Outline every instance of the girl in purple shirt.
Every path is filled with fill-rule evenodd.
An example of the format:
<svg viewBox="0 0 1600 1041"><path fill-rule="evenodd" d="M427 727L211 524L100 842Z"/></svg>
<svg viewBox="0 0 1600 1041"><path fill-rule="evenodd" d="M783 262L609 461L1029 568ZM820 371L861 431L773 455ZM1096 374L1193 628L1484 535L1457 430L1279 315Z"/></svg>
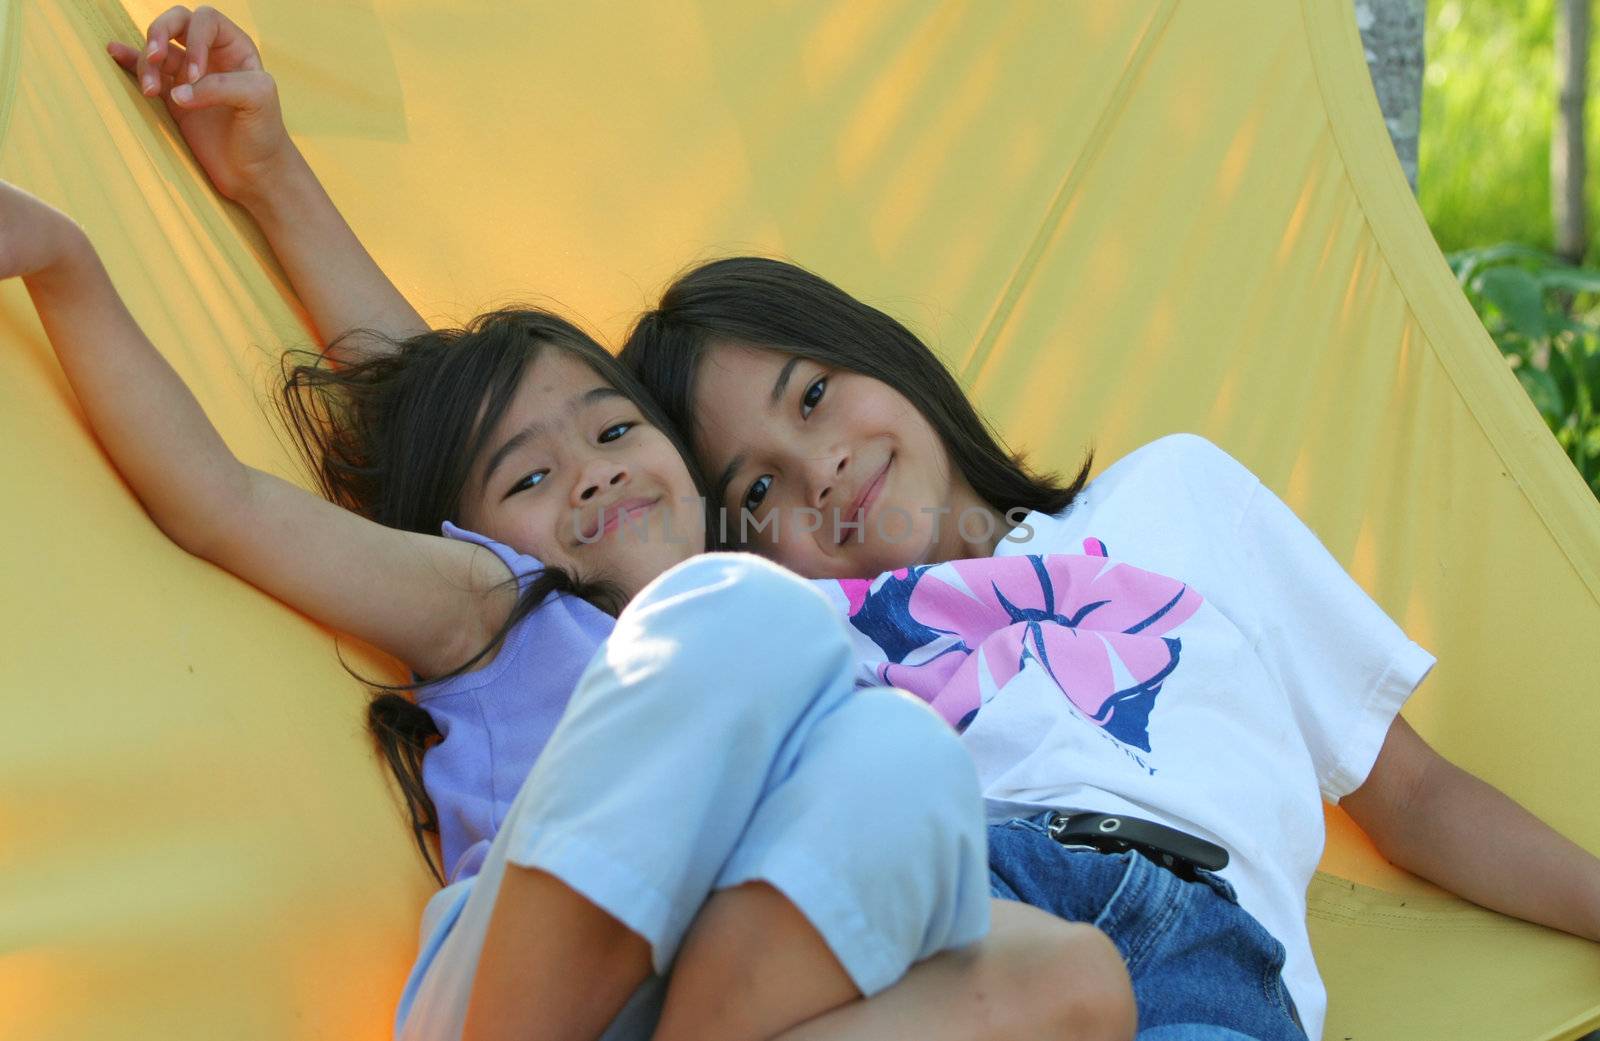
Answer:
<svg viewBox="0 0 1600 1041"><path fill-rule="evenodd" d="M494 886L432 904L423 951L445 996L426 1005L440 1017L401 1028L418 1037L596 1037L708 1038L773 1036L811 1019L794 1037L878 1037L889 1022L927 1037L1003 1036L1070 1018L1099 1037L1129 1037L1131 996L1108 943L1045 916L996 915L997 936L973 949L989 908L969 909L983 838L975 784L958 745L924 776L909 755L880 777L857 771L863 785L940 775L923 800L896 794L911 833L883 829L884 843L815 848L817 859L864 850L891 881L897 869L939 874L921 904L927 922L902 950L926 959L892 987L895 952L854 958L879 937L871 927L852 937L823 928L810 909L851 903L835 888L807 895L766 875L765 851L782 847L789 821L823 834L827 812L851 813L854 791L795 801L788 786L856 706L931 730L904 746L934 748L943 730L927 711L894 694L868 702L851 696L848 647L836 617L805 584L770 566L718 556L671 568L704 547L703 503L677 444L611 357L568 323L539 311L495 314L462 331L419 333L385 355L296 369L289 405L333 503L238 461L124 307L83 230L38 199L0 183L0 278L21 277L97 438L164 534L320 621L394 654L428 684L492 672L536 622L579 646L551 647L548 679L560 688L565 655L588 650L609 608L629 634L584 671L565 717L515 803L494 840L536 850L528 868L493 849L474 863L465 828L449 844L460 885L479 863L495 866ZM667 899L631 918L587 897L592 878L561 873L572 847L549 840L598 834L622 839L615 862L668 878ZM750 682L752 636L765 626L758 602L796 634L789 658L772 659L771 691ZM1025 970L1043 959L1075 964L1073 985L1042 989ZM635 812L651 798L694 823L687 831ZM674 743L675 727L704 721L705 746ZM845 745L877 734L872 717L847 728ZM480 539L432 535L453 517ZM543 561L536 575L485 542ZM501 728L532 759L540 737ZM652 535L633 544L619 536L632 523ZM954 794L970 786L970 822ZM689 670L706 659L736 672ZM696 798L664 800L671 784Z"/></svg>

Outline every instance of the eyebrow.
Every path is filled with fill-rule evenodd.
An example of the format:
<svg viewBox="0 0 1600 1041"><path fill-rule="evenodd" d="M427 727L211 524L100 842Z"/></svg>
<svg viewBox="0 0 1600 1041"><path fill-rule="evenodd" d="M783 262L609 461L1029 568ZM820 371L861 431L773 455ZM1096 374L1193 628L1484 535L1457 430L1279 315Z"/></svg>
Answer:
<svg viewBox="0 0 1600 1041"><path fill-rule="evenodd" d="M746 456L741 453L734 458L723 471L716 484L713 501L720 506L725 501L726 491L734 475L745 464Z"/></svg>
<svg viewBox="0 0 1600 1041"><path fill-rule="evenodd" d="M547 431L551 425L551 420L539 420L531 423L515 434L491 454L482 481L484 488L488 487L497 469L510 455ZM613 398L626 398L621 392L610 386L601 386L592 389L570 401L561 414L568 416L597 402Z"/></svg>
<svg viewBox="0 0 1600 1041"><path fill-rule="evenodd" d="M782 398L794 370L801 360L799 356L792 357L782 368L775 382L769 401L769 408L776 405Z"/></svg>

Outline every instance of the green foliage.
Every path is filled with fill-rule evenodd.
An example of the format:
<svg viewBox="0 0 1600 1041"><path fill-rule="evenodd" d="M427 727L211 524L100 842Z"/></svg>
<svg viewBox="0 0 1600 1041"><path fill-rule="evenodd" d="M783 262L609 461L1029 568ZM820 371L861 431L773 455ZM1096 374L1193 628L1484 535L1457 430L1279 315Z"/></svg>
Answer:
<svg viewBox="0 0 1600 1041"><path fill-rule="evenodd" d="M1592 491L1600 496L1600 269L1571 267L1547 252L1517 243L1451 253L1446 258L1477 312L1529 396Z"/></svg>
<svg viewBox="0 0 1600 1041"><path fill-rule="evenodd" d="M1554 81L1554 0L1430 0L1426 25L1424 79L1419 150L1419 202L1442 249L1459 250L1487 242L1518 241L1549 249L1553 246L1548 153L1556 108ZM1598 228L1593 200L1600 199L1600 162L1590 169L1590 227ZM1589 140L1600 140L1600 103L1588 105ZM1591 97L1600 97L1600 62L1591 62Z"/></svg>
<svg viewBox="0 0 1600 1041"><path fill-rule="evenodd" d="M1600 496L1600 269L1570 267L1554 256L1548 156L1556 105L1553 44L1555 0L1429 0L1426 31L1422 123L1419 145L1419 204L1462 287L1524 389L1591 489ZM1600 61L1591 59L1587 139L1600 141ZM1600 165L1591 154L1587 190L1590 232L1600 232ZM1470 249L1483 241L1506 244Z"/></svg>

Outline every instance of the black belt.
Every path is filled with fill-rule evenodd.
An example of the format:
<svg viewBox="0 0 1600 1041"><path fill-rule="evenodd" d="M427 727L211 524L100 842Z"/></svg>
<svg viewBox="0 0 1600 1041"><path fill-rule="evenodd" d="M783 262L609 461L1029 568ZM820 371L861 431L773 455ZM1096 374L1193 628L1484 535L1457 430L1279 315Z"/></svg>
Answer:
<svg viewBox="0 0 1600 1041"><path fill-rule="evenodd" d="M1228 864L1229 856L1223 847L1161 824L1124 815L1089 813L1064 814L1056 813L1049 818L1048 832L1052 839L1064 846L1094 849L1104 852L1120 853L1131 849L1189 881L1196 881L1196 870L1219 871Z"/></svg>

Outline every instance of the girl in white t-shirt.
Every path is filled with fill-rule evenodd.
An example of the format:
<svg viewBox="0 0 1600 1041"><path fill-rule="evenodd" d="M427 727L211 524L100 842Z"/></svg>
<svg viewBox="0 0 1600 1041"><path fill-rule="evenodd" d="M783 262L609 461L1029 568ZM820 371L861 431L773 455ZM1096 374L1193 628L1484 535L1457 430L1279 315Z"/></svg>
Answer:
<svg viewBox="0 0 1600 1041"><path fill-rule="evenodd" d="M1305 892L1324 845L1320 799L1341 803L1391 861L1489 908L1600 941L1600 863L1498 792L1443 760L1396 713L1433 664L1339 567L1309 530L1245 468L1200 437L1169 437L1137 451L1088 483L1088 460L1070 482L1036 475L1000 444L935 355L900 323L800 267L747 256L707 263L675 281L636 325L621 355L694 447L729 545L751 549L812 578L834 579L835 601L855 624L863 678L920 692L959 729L978 763L991 818L1042 829L1052 812L1094 811L1150 819L1225 848L1239 904L1284 946L1282 980L1311 1038L1319 1036L1325 1003L1304 928ZM1143 1025L1184 1016L1141 953L1126 947ZM1478 840L1487 828L1524 853L1512 866ZM1078 910L1091 919L1129 908ZM992 848L1015 838L991 829Z"/></svg>
<svg viewBox="0 0 1600 1041"><path fill-rule="evenodd" d="M912 565L988 557L1010 532L1047 531L1043 518L1059 519L1059 544L1020 552L1100 553L1194 589L1204 606L1182 624L1222 632L1213 610L1246 641L1255 633L1323 626L1322 608L1310 600L1309 617L1231 613L1238 594L1199 576L1251 547L1193 547L1199 555L1170 560L1153 553L1187 529L1209 530L1211 488L1190 484L1186 500L1108 494L1120 485L1144 489L1151 473L1169 474L1174 455L1207 455L1234 487L1253 488L1255 479L1214 450L1181 441L1148 453L1125 483L1114 466L1087 488L1088 462L1070 482L1036 477L999 444L932 353L898 323L822 281L776 262L744 259L710 265L677 282L635 329L625 356L689 433L727 511L727 540L759 551L810 577L848 579ZM1425 663L1420 652L1400 653L1400 672L1381 683L1359 734L1339 733L1323 707L1292 704L1294 663L1316 666L1308 643L1289 638L1284 655L1250 652L1294 717L1294 738L1326 798L1338 798L1391 860L1489 907L1590 937L1600 937L1597 861L1486 786L1439 759L1394 712ZM258 221L319 328L376 327L398 337L427 327L365 252L283 132L270 82L249 39L213 11L196 14L200 70L184 77L161 46L190 21L180 7L151 25L152 63L134 49L112 44L112 56L165 100L212 182ZM1321 848L1321 820L1308 831L1256 836L1256 848L1232 848L1234 873L1293 844L1279 877L1288 879ZM1129 709L1147 703L1149 752L1172 746L1160 736L1174 693L1206 670L1177 669L1170 690L1130 694ZM1538 864L1538 885L1487 856L1474 839L1485 823L1525 852L1517 871ZM1143 527L1079 533L1072 524L1101 513L1067 509L1082 492L1085 506L1103 492L1117 526L1140 514ZM1452 807L1446 828L1423 832L1406 825L1443 799ZM968 741L1003 730L991 704L967 722ZM1274 553L1246 563L1290 581L1297 558ZM1054 770L1052 784L1077 784L1069 766L1050 757L1017 761ZM1145 751L1119 738L1119 728L1089 731L1096 740L1118 739L1132 765ZM1038 805L1015 791L990 805L997 812ZM1205 827L1151 798L1148 815ZM1231 749L1196 747L1226 771ZM1291 543L1316 542L1289 514ZM1197 637L1176 634L1194 661ZM1428 846L1405 843L1414 834L1428 834ZM1052 728L1062 721L1060 706L1050 706ZM792 517L780 532L772 524L778 515ZM895 527L880 534L877 521L889 518ZM1216 838L1239 833L1217 824Z"/></svg>
<svg viewBox="0 0 1600 1041"><path fill-rule="evenodd" d="M469 992L480 1036L593 1036L609 1020L608 1037L766 1037L805 1018L786 1038L878 1038L893 1028L929 1038L1008 1037L1064 1026L1119 1040L1133 1032L1126 976L1102 937L1025 908L996 907L991 935L971 945L989 917L979 841L966 845L980 869L968 872L935 848L941 818L981 841L976 795L966 804L916 780L930 772L971 781L969 760L920 706L887 691L894 713L927 726L897 768L881 756L886 720L827 728L880 750L830 770L808 723L789 721L771 758L746 729L715 734L708 724L781 723L784 709L821 704L792 699L820 663L849 666L843 631L811 589L759 560L705 557L653 578L703 545L691 469L612 357L565 321L529 312L483 317L467 331L433 333L371 262L290 140L255 43L217 10L174 7L155 19L138 49L113 41L107 51L169 113L213 184L255 216L342 372L375 377L336 382L333 395L363 395L381 433L446 441L407 453L336 437L311 453L339 502L385 516L390 528L240 466L125 311L79 228L33 198L0 184L0 277L24 277L86 413L152 514L174 523L174 538L340 630L356 633L431 679L511 675L506 653L527 624L560 612L537 588L556 566L582 579L609 578L611 609L640 593L616 621L626 635L590 663L555 731L481 718L496 768L532 759L531 742L550 740L527 778L457 793L482 807L448 865L458 877L428 905L421 956L396 1027L408 1038L450 1038L463 1026ZM567 863L604 850L549 825L552 799L608 825L621 862L647 874L515 870L508 839L535 844ZM775 835L809 868L847 853L859 885L803 870L811 890L734 883ZM824 779L813 797L747 817L729 799L734 774L792 792L801 774ZM938 951L893 983L897 945L879 921L892 907L924 900L927 920L906 916L908 946ZM828 907L852 946L889 970L863 987L806 907ZM427 390L393 401L385 357L403 342L434 361L404 368ZM423 461L407 502L384 467L400 456ZM895 827L870 810L870 792L896 784L917 794L895 797ZM725 678L730 696L682 704L685 688L702 694L703 677ZM694 810L737 850L732 855L678 818ZM700 880L671 892L632 883L662 873ZM606 627L581 624L549 655L570 652ZM820 824L826 844L798 842L800 815ZM648 922L591 896L602 883ZM638 520L656 536L635 542L610 535ZM447 369L456 363L477 365L473 394ZM1041 965L1071 967L1072 976L1040 987ZM447 514L476 531L434 536ZM381 333L371 341L332 343L351 328ZM818 655L817 632L833 632L837 655ZM953 882L966 895L976 877L976 900L943 900ZM150 416L162 418L164 438L148 438ZM517 655L516 670L539 668L531 653ZM546 687L566 672L551 662ZM847 820L873 829L852 837Z"/></svg>
<svg viewBox="0 0 1600 1041"><path fill-rule="evenodd" d="M407 1041L504 1038L712 1038L880 1036L884 1021L950 1039L1048 1027L1089 1008L1096 1036L1123 1041L1133 1030L1125 976L1101 937L1034 912L990 915L981 806L970 760L932 714L898 692L855 690L849 640L828 605L792 573L747 555L701 555L705 520L683 452L612 357L561 318L538 312L494 313L462 331L427 333L343 372L362 399L321 461L364 509L346 509L236 459L181 380L134 323L82 229L41 201L0 182L0 281L20 277L92 430L157 527L175 543L324 623L391 654L431 681L472 680L450 689L502 714L443 737L455 759L534 761L507 784L517 797L481 826L488 849L429 904L418 965L395 1025ZM1027 993L1029 963L1041 954L1068 959L1101 985ZM587 601L556 597L542 580L558 568L574 582L607 582L616 623ZM521 725L544 701L562 702L553 732ZM444 516L462 520L480 539L431 535ZM437 517L378 523L364 513L410 509ZM456 799L495 802L492 784ZM973 999L1003 1000L999 1015Z"/></svg>

